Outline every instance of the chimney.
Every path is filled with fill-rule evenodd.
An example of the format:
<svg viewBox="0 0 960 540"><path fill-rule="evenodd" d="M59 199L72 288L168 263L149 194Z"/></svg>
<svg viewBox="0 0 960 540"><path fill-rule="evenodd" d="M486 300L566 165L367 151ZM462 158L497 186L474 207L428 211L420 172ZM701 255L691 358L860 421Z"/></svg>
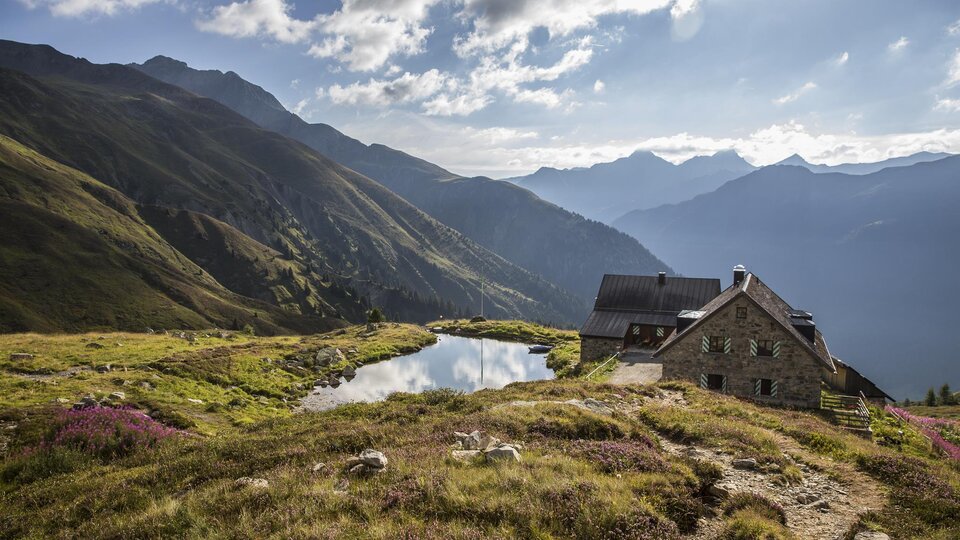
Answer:
<svg viewBox="0 0 960 540"><path fill-rule="evenodd" d="M739 285L744 280L746 271L744 266L737 264L733 269L733 285Z"/></svg>
<svg viewBox="0 0 960 540"><path fill-rule="evenodd" d="M658 284L661 285L665 285L666 281L666 273L664 272L659 272L658 275Z"/></svg>

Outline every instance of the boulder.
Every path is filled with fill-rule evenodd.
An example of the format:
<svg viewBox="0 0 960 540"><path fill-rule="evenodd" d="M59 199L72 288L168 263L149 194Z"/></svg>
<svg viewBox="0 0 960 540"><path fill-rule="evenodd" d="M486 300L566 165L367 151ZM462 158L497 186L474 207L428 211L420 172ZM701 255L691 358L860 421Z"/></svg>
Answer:
<svg viewBox="0 0 960 540"><path fill-rule="evenodd" d="M362 460L357 456L353 456L348 458L345 464L345 469L349 470L356 466L361 464Z"/></svg>
<svg viewBox="0 0 960 540"><path fill-rule="evenodd" d="M371 449L367 449L359 454L359 458L364 465L380 469L385 468L388 462L387 457L382 452Z"/></svg>
<svg viewBox="0 0 960 540"><path fill-rule="evenodd" d="M484 453L485 457L488 462L520 462L521 460L519 452L511 446L507 445L503 445L490 449Z"/></svg>
<svg viewBox="0 0 960 540"><path fill-rule="evenodd" d="M890 537L886 534L881 532L871 531L865 531L857 533L854 537L854 540L890 540Z"/></svg>
<svg viewBox="0 0 960 540"><path fill-rule="evenodd" d="M312 468L312 472L317 473L318 473L324 470L326 466L324 462L317 462Z"/></svg>
<svg viewBox="0 0 960 540"><path fill-rule="evenodd" d="M717 498L724 499L730 495L730 491L724 486L715 484L711 484L707 490L709 494Z"/></svg>
<svg viewBox="0 0 960 540"><path fill-rule="evenodd" d="M187 401L194 404L203 404L203 401L199 399L193 398L188 398Z"/></svg>
<svg viewBox="0 0 960 540"><path fill-rule="evenodd" d="M90 342L92 343L88 343L85 347L91 349L102 349L105 347L101 344L96 342Z"/></svg>
<svg viewBox="0 0 960 540"><path fill-rule="evenodd" d="M106 373L112 371L112 366L109 364L105 365L99 366L95 370L99 373Z"/></svg>
<svg viewBox="0 0 960 540"><path fill-rule="evenodd" d="M357 376L356 375L356 369L351 365L347 365L342 371L342 376L345 377L349 378Z"/></svg>
<svg viewBox="0 0 960 540"><path fill-rule="evenodd" d="M316 364L322 367L326 367L332 364L337 363L345 359L343 354L337 347L326 347L321 349L316 353L315 358Z"/></svg>
<svg viewBox="0 0 960 540"><path fill-rule="evenodd" d="M99 404L93 395L89 395L84 397L78 402L73 404L72 408L75 410L81 410L89 408L97 407Z"/></svg>
<svg viewBox="0 0 960 540"><path fill-rule="evenodd" d="M24 360L28 360L34 358L34 354L26 353L18 352L20 353L11 353L9 358L13 361Z"/></svg>
<svg viewBox="0 0 960 540"><path fill-rule="evenodd" d="M117 391L110 394L109 394L108 398L113 401L122 401L126 399L125 393L120 391Z"/></svg>
<svg viewBox="0 0 960 540"><path fill-rule="evenodd" d="M247 487L259 489L264 489L269 487L269 483L268 480L261 478L241 477L236 480L235 483L238 487L244 488Z"/></svg>
<svg viewBox="0 0 960 540"><path fill-rule="evenodd" d="M481 434L478 450L485 451L495 447L499 445L500 443L499 439L496 438L489 435L482 431Z"/></svg>
<svg viewBox="0 0 960 540"><path fill-rule="evenodd" d="M758 464L756 459L750 458L742 458L738 459L734 459L731 464L735 469L748 470L753 470L757 469Z"/></svg>
<svg viewBox="0 0 960 540"><path fill-rule="evenodd" d="M470 462L474 460L483 453L478 450L453 450L451 453L451 457L457 461L466 462Z"/></svg>
<svg viewBox="0 0 960 540"><path fill-rule="evenodd" d="M461 441L464 450L479 450L481 449L480 445L481 435L479 431L475 431L461 439Z"/></svg>
<svg viewBox="0 0 960 540"><path fill-rule="evenodd" d="M810 493L802 493L796 496L796 500L801 504L809 504L814 503L822 499L817 495Z"/></svg>

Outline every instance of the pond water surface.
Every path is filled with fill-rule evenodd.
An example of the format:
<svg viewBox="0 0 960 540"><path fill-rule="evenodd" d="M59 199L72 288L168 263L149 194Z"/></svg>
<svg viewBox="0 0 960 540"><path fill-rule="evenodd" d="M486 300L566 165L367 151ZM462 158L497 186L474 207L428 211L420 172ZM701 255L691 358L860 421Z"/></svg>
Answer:
<svg viewBox="0 0 960 540"><path fill-rule="evenodd" d="M347 381L342 378L340 387L318 387L302 401L304 410L325 410L344 403L381 400L394 391L416 393L431 389L448 388L470 392L485 388L500 388L512 382L551 379L555 377L553 371L546 367L546 354L529 354L528 345L494 340L440 335L437 344L429 346L418 352L358 368L354 379Z"/></svg>

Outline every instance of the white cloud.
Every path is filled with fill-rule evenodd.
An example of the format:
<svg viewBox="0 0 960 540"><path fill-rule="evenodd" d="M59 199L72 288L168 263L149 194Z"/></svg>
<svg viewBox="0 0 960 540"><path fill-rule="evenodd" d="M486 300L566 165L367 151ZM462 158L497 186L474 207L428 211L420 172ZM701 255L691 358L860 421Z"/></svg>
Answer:
<svg viewBox="0 0 960 540"><path fill-rule="evenodd" d="M345 63L354 71L369 71L379 68L393 55L414 55L421 52L426 39L433 29L422 26L430 8L440 0L344 0L342 7L332 14L318 16L317 21L325 37L310 47L308 54L320 58L332 58Z"/></svg>
<svg viewBox="0 0 960 540"><path fill-rule="evenodd" d="M290 109L294 114L299 115L305 110L307 106L310 102L310 98L305 98L300 100L297 104Z"/></svg>
<svg viewBox="0 0 960 540"><path fill-rule="evenodd" d="M782 105L793 102L800 98L804 94L818 87L814 82L809 81L793 92L780 97L773 100L773 104Z"/></svg>
<svg viewBox="0 0 960 540"><path fill-rule="evenodd" d="M463 94L455 96L443 94L423 103L424 112L428 115L435 116L466 116L483 109L495 101L493 97L485 94Z"/></svg>
<svg viewBox="0 0 960 540"><path fill-rule="evenodd" d="M471 127L467 127L462 130L465 135L476 141L492 145L497 145L505 143L538 138L539 136L537 132L532 130L526 131L502 127L494 127L482 129L476 129Z"/></svg>
<svg viewBox="0 0 960 540"><path fill-rule="evenodd" d="M947 31L949 35L954 36L960 35L960 19L951 24L947 27Z"/></svg>
<svg viewBox="0 0 960 540"><path fill-rule="evenodd" d="M599 79L594 82L593 89L594 93L598 94L602 94L604 92L605 88L605 83Z"/></svg>
<svg viewBox="0 0 960 540"><path fill-rule="evenodd" d="M846 64L848 62L849 58L849 53L845 51L839 55L834 61L836 66L842 66Z"/></svg>
<svg viewBox="0 0 960 540"><path fill-rule="evenodd" d="M938 111L953 112L960 112L960 99L940 98L938 97L936 102L933 108Z"/></svg>
<svg viewBox="0 0 960 540"><path fill-rule="evenodd" d="M294 89L298 89L299 87L300 81L301 83L300 79L294 79L290 81L290 88Z"/></svg>
<svg viewBox="0 0 960 540"><path fill-rule="evenodd" d="M625 1L603 0L552 0L547 6L540 0L464 0L462 9L458 15L461 20L472 24L473 30L466 35L457 36L454 49L463 57L480 52L498 50L517 40L523 40L536 28L546 28L550 37L565 36L579 29L596 27L598 18L605 15L622 14L641 15L676 5L683 5L670 13L676 18L688 15L696 9L697 2L688 0L635 0Z"/></svg>
<svg viewBox="0 0 960 540"><path fill-rule="evenodd" d="M947 79L945 83L948 87L960 83L960 49L957 49L949 65Z"/></svg>
<svg viewBox="0 0 960 540"><path fill-rule="evenodd" d="M436 69L432 69L422 74L412 74L408 72L399 77L392 80L383 80L371 79L366 83L355 82L345 87L338 84L330 86L326 92L333 103L344 105L368 105L381 107L424 100L436 94L448 83L449 77Z"/></svg>
<svg viewBox="0 0 960 540"><path fill-rule="evenodd" d="M53 16L73 17L102 15L113 16L123 11L131 11L146 5L163 2L168 4L171 0L19 0L30 9L42 7L47 7Z"/></svg>
<svg viewBox="0 0 960 540"><path fill-rule="evenodd" d="M895 53L900 51L907 47L910 43L910 40L904 36L902 36L897 40L889 44L888 48L890 51Z"/></svg>
<svg viewBox="0 0 960 540"><path fill-rule="evenodd" d="M294 19L290 14L292 7L283 0L245 0L215 7L208 18L195 21L195 25L200 30L238 38L269 38L284 43L295 43L307 41L317 22Z"/></svg>
<svg viewBox="0 0 960 540"><path fill-rule="evenodd" d="M270 39L283 43L311 43L307 54L319 58L332 58L345 64L353 71L370 71L381 67L391 56L419 54L431 29L423 26L429 8L440 0L345 0L339 9L329 14L321 14L310 20L297 19L292 14L292 4L285 0L241 0L213 8L208 17L195 22L198 29L232 37ZM128 2L149 0L122 0Z"/></svg>

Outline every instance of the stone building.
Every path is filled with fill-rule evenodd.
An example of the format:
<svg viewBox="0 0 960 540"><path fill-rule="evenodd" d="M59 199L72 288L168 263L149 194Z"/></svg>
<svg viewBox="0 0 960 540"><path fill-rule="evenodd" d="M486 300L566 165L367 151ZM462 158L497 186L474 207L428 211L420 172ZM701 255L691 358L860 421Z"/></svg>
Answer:
<svg viewBox="0 0 960 540"><path fill-rule="evenodd" d="M684 310L697 309L710 301L721 292L720 279L669 277L662 272L656 276L618 275L605 275L602 280L593 311L581 329L581 360L594 360L607 357L626 348L648 349L651 353L672 333L677 323L677 316Z"/></svg>
<svg viewBox="0 0 960 540"><path fill-rule="evenodd" d="M734 273L734 283L699 309L683 312L678 315L676 328L652 356L663 359L663 379L683 379L697 382L701 387L766 402L803 407L820 407L821 380L838 373L824 339L808 312L793 309L756 276L737 266Z"/></svg>

